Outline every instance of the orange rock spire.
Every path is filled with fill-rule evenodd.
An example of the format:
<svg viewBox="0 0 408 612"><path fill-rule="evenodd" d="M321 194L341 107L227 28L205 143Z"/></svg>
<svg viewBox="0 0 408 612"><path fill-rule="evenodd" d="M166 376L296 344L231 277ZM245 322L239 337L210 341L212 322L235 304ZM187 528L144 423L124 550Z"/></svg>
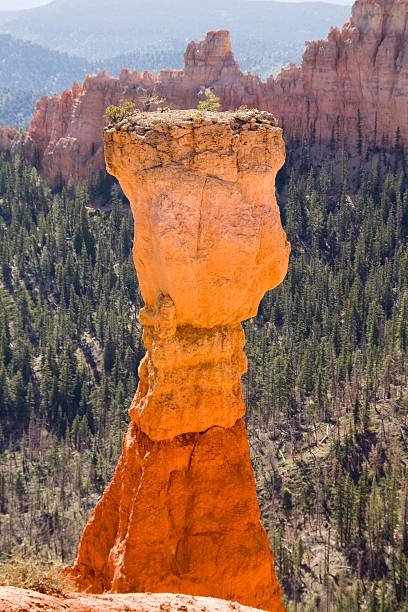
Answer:
<svg viewBox="0 0 408 612"><path fill-rule="evenodd" d="M131 423L124 439L122 456L113 478L85 528L75 565L69 572L81 587L96 592L152 591L210 595L277 612L284 611L266 533L259 521L259 512L243 417L245 409L240 378L246 367L243 332L239 322L254 315L264 292L280 283L286 274L290 248L283 230L274 193L275 176L285 157L281 130L270 113L253 111L203 114L193 110L137 114L105 130L105 154L108 170L117 177L130 202L135 221L134 260L145 305L140 314L147 353L139 368L140 383L130 409Z"/></svg>

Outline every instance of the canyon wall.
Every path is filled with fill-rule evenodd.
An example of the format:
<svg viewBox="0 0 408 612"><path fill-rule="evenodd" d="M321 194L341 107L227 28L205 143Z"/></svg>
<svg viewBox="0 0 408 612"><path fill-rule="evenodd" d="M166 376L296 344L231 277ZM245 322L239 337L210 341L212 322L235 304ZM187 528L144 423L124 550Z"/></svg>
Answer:
<svg viewBox="0 0 408 612"><path fill-rule="evenodd" d="M254 75L243 74L232 53L228 31L209 32L203 41L190 43L186 49L183 70L163 70L158 75L123 70L118 78L110 77L106 72L86 78L82 86L75 83L71 91L39 99L24 145L27 157L40 160L43 172L55 184L61 176L65 180L70 177L97 180L98 173L104 171L102 136L105 108L111 104L119 105L126 100L133 100L140 109L146 106L146 98L153 93L165 99L164 105L174 108L195 108L205 88L210 87L220 99L223 110L238 108L241 104L274 112L288 136L312 132L318 141L342 147L344 140L351 151L355 150L360 133L363 146L393 147L399 127L401 143L408 146L408 0L357 0L353 7L351 19L341 29L332 28L326 40L307 42L300 68L294 65L264 82Z"/></svg>
<svg viewBox="0 0 408 612"><path fill-rule="evenodd" d="M265 86L266 91L265 98L284 123L286 131L300 134L304 128L308 133L313 129L316 139L328 142L333 138L335 144L345 141L353 153L361 134L362 148L380 146L390 148L394 146L398 128L400 132L401 143L408 146L408 0L357 0L353 6L350 21L345 24L342 29L332 28L326 40L307 42L300 68L294 65L280 73L276 79L269 79Z"/></svg>
<svg viewBox="0 0 408 612"><path fill-rule="evenodd" d="M243 416L245 409L240 378L246 369L243 332L240 322L255 315L263 293L279 284L286 274L290 249L282 228L275 193L275 175L286 159L282 133L271 114L254 111L203 114L193 110L136 114L105 130L105 154L108 171L117 177L130 202L135 223L134 260L145 305L140 314L147 352L139 368L139 385L129 411L131 421L123 443L123 451L113 479L95 509L83 533L76 563L65 572L84 590L95 592L174 592L217 597L276 612L284 612L267 535L260 522L260 515Z"/></svg>

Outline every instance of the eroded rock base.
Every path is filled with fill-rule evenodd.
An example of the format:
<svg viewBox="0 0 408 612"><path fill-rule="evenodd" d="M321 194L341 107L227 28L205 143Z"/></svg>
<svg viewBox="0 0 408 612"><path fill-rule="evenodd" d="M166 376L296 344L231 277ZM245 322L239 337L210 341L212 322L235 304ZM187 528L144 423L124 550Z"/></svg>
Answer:
<svg viewBox="0 0 408 612"><path fill-rule="evenodd" d="M213 427L202 433L183 434L169 441L154 442L132 422L124 437L123 452L112 481L94 511L84 531L75 565L65 571L84 590L95 593L158 592L183 593L201 596L209 595L276 612L283 612L280 591L273 567L273 556L270 551L268 537L259 520L260 516L244 423L240 418L232 428Z"/></svg>

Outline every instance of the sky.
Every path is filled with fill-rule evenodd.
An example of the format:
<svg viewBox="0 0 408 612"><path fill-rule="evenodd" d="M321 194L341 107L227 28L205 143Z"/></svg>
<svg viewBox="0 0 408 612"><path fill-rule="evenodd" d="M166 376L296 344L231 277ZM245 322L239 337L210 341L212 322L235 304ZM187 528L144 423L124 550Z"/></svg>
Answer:
<svg viewBox="0 0 408 612"><path fill-rule="evenodd" d="M49 4L51 0L0 0L0 10L8 11L11 10L19 10L31 8L44 5ZM324 0L326 1L338 4L348 5L352 5L352 0ZM283 0L286 1L314 1L312 0Z"/></svg>
<svg viewBox="0 0 408 612"><path fill-rule="evenodd" d="M51 3L50 0L0 0L0 10L8 11L11 10L21 10L35 7Z"/></svg>

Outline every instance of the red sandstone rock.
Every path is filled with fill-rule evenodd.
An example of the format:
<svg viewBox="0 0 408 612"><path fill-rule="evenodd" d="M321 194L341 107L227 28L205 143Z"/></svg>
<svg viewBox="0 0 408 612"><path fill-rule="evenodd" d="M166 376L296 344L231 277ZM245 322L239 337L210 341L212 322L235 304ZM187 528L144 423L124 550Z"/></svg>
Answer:
<svg viewBox="0 0 408 612"><path fill-rule="evenodd" d="M333 27L326 40L307 42L301 66L291 65L275 78L271 77L264 83L256 76L242 73L232 54L228 31L209 32L204 40L187 46L183 70L162 70L158 75L123 70L118 78L109 77L106 72L86 78L82 87L75 83L73 90L38 101L25 145L27 154L32 157L35 143L46 176L55 183L59 176L87 179L90 174L96 180L99 172L104 170L102 142L103 115L108 104L120 104L128 98L141 107L143 94L154 92L166 98L168 105L174 108L196 108L201 90L210 86L220 98L223 109L234 109L243 104L273 112L284 126L286 134L308 132L313 128L317 139L328 142L332 137L332 129L340 145L345 137L350 147L356 144L358 132L358 111L364 143L393 146L398 126L402 143L408 144L408 0L357 0L353 7L351 19L340 30Z"/></svg>
<svg viewBox="0 0 408 612"><path fill-rule="evenodd" d="M176 612L256 612L256 609L242 606L235 602L230 602L209 598L167 594L157 594L99 595L93 595L70 593L63 595L49 595L26 589L5 586L0 588L0 608L1 612L59 612Z"/></svg>
<svg viewBox="0 0 408 612"><path fill-rule="evenodd" d="M11 148L14 141L18 138L19 134L18 130L5 126L0 128L0 151L4 151Z"/></svg>
<svg viewBox="0 0 408 612"><path fill-rule="evenodd" d="M273 568L268 538L259 521L259 511L244 424L240 419L232 429L214 427L203 433L186 434L169 441L153 442L132 422L124 439L123 452L112 482L97 506L84 531L75 565L69 574L81 589L93 592L181 592L227 599L273 611L282 612L279 588Z"/></svg>
<svg viewBox="0 0 408 612"><path fill-rule="evenodd" d="M147 353L139 368L139 387L129 412L132 422L124 439L123 452L113 480L98 504L83 533L76 563L65 571L81 588L96 592L180 592L224 598L278 612L284 612L266 532L261 525L245 427L240 418L245 411L241 387L241 374L245 371L244 342L240 321L254 315L264 292L280 283L286 273L290 248L282 228L274 191L275 174L284 162L282 131L270 114L257 112L203 113L193 110L136 114L105 131L105 151L108 170L116 175L129 199L135 221L134 260L145 305L141 313Z"/></svg>
<svg viewBox="0 0 408 612"><path fill-rule="evenodd" d="M408 144L408 0L357 0L353 6L351 19L341 29L332 28L326 40L307 42L301 66L282 71L275 80L269 79L266 84L265 99L268 105L284 123L286 131L301 134L302 129L310 130L314 126L317 140L329 141L332 135L341 142L345 139L349 146L356 146L358 135L359 114L364 144L394 146L397 128L400 128L401 142Z"/></svg>
<svg viewBox="0 0 408 612"><path fill-rule="evenodd" d="M234 88L237 76L242 74L232 55L229 33L225 31L208 32L204 41L189 44L185 54L185 66L183 70L162 70L158 75L122 69L119 78L110 77L105 71L97 75L87 76L82 86L75 83L72 91L65 91L62 95L44 96L38 100L25 144L26 155L34 160L34 147L40 157L43 173L55 184L61 176L65 179L72 177L86 180L92 175L96 181L100 172L105 170L102 136L105 123L104 114L108 105L121 105L126 100L133 100L139 108L143 108L143 98L148 93L155 93L165 97L167 105L176 108L197 107L199 92L212 83L225 83L226 89ZM235 101L239 100L239 94L233 89Z"/></svg>

